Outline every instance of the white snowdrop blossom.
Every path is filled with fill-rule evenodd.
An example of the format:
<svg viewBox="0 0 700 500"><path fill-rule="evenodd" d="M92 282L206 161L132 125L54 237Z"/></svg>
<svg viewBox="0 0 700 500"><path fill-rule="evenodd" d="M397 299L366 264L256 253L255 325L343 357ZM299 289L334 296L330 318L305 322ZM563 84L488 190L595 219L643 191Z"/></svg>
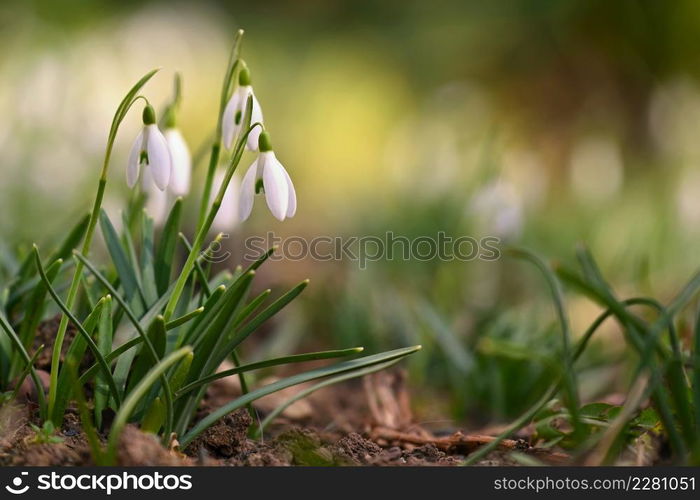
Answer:
<svg viewBox="0 0 700 500"><path fill-rule="evenodd" d="M263 131L259 136L259 148L260 152L257 159L251 164L242 180L239 201L239 215L242 220L246 220L251 214L255 195L260 192L264 192L267 204L274 217L281 221L295 215L297 204L295 189L289 175L272 150L269 135Z"/></svg>
<svg viewBox="0 0 700 500"><path fill-rule="evenodd" d="M176 196L183 196L188 195L190 188L192 164L190 151L182 135L178 129L174 127L170 127L165 130L163 134L166 140L170 154L171 162L171 174L169 186L169 190Z"/></svg>
<svg viewBox="0 0 700 500"><path fill-rule="evenodd" d="M145 207L147 212L153 219L157 227L162 225L166 219L173 201L167 190L163 191L158 188L154 181L149 169L144 169L141 177L142 189L144 193L147 193L146 203Z"/></svg>
<svg viewBox="0 0 700 500"><path fill-rule="evenodd" d="M239 84L237 88L233 93L224 110L222 118L222 137L223 143L226 149L231 149L234 139L241 132L243 115L249 96L252 96L251 124L263 122L263 117L260 105L255 95L250 82L250 74L247 68L244 67L239 74ZM260 132L260 127L255 127L248 136L246 145L249 150L254 151L258 149L258 145Z"/></svg>
<svg viewBox="0 0 700 500"><path fill-rule="evenodd" d="M130 188L134 187L138 180L142 164L150 169L151 174L156 185L161 191L165 190L170 180L171 172L171 158L167 141L156 125L155 112L151 106L147 105L143 113L143 129L138 135L132 147L127 166L127 183Z"/></svg>

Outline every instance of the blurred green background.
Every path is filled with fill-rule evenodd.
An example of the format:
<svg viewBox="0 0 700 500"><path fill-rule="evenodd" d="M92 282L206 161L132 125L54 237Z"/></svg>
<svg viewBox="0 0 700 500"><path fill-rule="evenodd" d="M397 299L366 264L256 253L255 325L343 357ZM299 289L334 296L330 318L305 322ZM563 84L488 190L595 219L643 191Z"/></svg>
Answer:
<svg viewBox="0 0 700 500"><path fill-rule="evenodd" d="M184 74L184 101L179 123L193 151L199 150L213 131L220 83L233 34L238 27L246 28L244 51L278 156L295 180L300 210L292 221L276 222L258 200L252 220L231 231L230 243L240 256L240 241L250 234L356 236L393 233L410 237L448 235L498 236L506 243L525 245L551 258L569 261L577 241L587 242L622 296L639 291L668 299L697 266L696 249L700 247L700 81L700 3L690 0L672 2L583 0L392 2L302 0L293 2L5 1L0 6L0 232L5 249L30 243L49 244L87 209L92 198L112 114L123 93L150 67L164 68L146 92L154 104L168 102L174 70ZM313 344L342 347L359 344L375 349L422 342L426 351L410 360L409 371L421 418L447 425L483 425L505 420L525 408L551 380L559 339L543 281L523 265L503 258L497 262L379 261L360 271L356 262L274 262L264 272L263 286L311 277L312 286L265 338L264 348L273 351ZM628 372L623 343L612 324L581 364L584 396L605 398L626 387ZM119 132L106 203L109 212L116 213L128 198L123 167L140 119L135 112ZM599 309L573 294L568 298L575 333L580 334ZM204 167L200 164L194 178L201 179Z"/></svg>

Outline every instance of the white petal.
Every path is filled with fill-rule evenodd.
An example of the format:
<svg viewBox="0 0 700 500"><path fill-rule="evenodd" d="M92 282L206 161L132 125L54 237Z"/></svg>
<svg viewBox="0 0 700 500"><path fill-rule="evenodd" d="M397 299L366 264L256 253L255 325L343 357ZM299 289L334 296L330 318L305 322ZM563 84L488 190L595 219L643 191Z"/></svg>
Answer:
<svg viewBox="0 0 700 500"><path fill-rule="evenodd" d="M130 189L135 186L138 179L140 167L140 157L142 149L143 137L143 130L141 130L137 136L133 144L129 157L127 167L127 183Z"/></svg>
<svg viewBox="0 0 700 500"><path fill-rule="evenodd" d="M217 214L212 224L212 228L218 232L223 232L232 230L238 222L238 207L236 200L240 184L238 177L234 174L230 181ZM218 170L214 179L211 201L215 198L224 179L225 171Z"/></svg>
<svg viewBox="0 0 700 500"><path fill-rule="evenodd" d="M263 123L263 117L261 108L259 103L252 90L250 92L253 97L253 103L251 117L251 125L258 123ZM258 144L259 136L263 129L259 126L253 129L250 133L247 139L247 148L252 151L258 151Z"/></svg>
<svg viewBox="0 0 700 500"><path fill-rule="evenodd" d="M222 117L222 140L226 149L230 149L231 148L236 131L235 116L239 108L238 102L241 100L237 89L232 95L227 104Z"/></svg>
<svg viewBox="0 0 700 500"><path fill-rule="evenodd" d="M241 221L245 221L251 214L253 206L255 193L255 186L257 178L258 164L257 158L249 167L242 181L240 189L238 214Z"/></svg>
<svg viewBox="0 0 700 500"><path fill-rule="evenodd" d="M263 169L263 183L267 204L274 217L281 221L286 217L289 201L288 185L283 167L275 157L273 152L269 151L261 154L261 156L266 155L265 163Z"/></svg>
<svg viewBox="0 0 700 500"><path fill-rule="evenodd" d="M161 226L165 221L169 212L169 197L167 191L162 191L151 181L146 204L146 210L151 216L157 226ZM145 168L144 175L150 170Z"/></svg>
<svg viewBox="0 0 700 500"><path fill-rule="evenodd" d="M295 189L291 179L288 173L284 167L280 165L285 175L288 189L288 205L286 215L286 217L290 218L294 216L296 212L297 204Z"/></svg>
<svg viewBox="0 0 700 500"><path fill-rule="evenodd" d="M149 166L155 183L159 189L164 190L168 185L171 175L171 159L168 145L166 140L155 124L146 125L147 131L147 150L149 162Z"/></svg>
<svg viewBox="0 0 700 500"><path fill-rule="evenodd" d="M150 168L144 168L141 174L141 186L144 193L150 193L155 191L159 191L153 179Z"/></svg>
<svg viewBox="0 0 700 500"><path fill-rule="evenodd" d="M165 131L164 134L169 148L172 166L170 182L169 186L172 193L178 196L184 196L189 193L191 173L191 156L189 150L185 141L178 129L171 128Z"/></svg>

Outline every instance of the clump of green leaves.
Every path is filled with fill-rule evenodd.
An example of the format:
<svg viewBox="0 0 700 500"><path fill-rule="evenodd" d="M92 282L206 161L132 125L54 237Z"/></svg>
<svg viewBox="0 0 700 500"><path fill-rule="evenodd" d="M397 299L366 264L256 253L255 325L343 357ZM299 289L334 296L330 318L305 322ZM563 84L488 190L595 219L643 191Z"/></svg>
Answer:
<svg viewBox="0 0 700 500"><path fill-rule="evenodd" d="M203 192L200 215L192 244L183 233L183 199L176 199L160 232L145 209L145 193L135 193L123 214L120 232L101 207L112 151L120 124L140 95L141 90L156 72L151 71L138 81L119 104L111 128L92 213L78 221L53 252L43 256L36 246L22 253L12 267L13 277L0 294L0 388L29 376L36 387L41 424L36 435L52 443L54 430L62 424L64 412L71 401L76 401L96 463L114 464L120 435L126 423L138 423L142 429L160 435L165 444L175 432L183 448L219 418L273 392L303 383L322 380L303 395L320 387L386 368L419 349L420 345L358 358L362 347L296 354L246 364L239 355L241 345L263 325L290 303L308 286L308 279L271 300L271 290L252 294L257 269L274 253L272 248L249 266L215 272L204 244L227 186L242 157L248 134L260 123L251 124L252 101L249 96L241 121L242 131L229 158L224 158L226 177L214 201L210 203L214 170L221 161L221 112L219 118ZM56 310L62 314L53 350L48 399L34 365L35 357L29 355L39 323ZM229 375L239 377L244 394L196 422L195 415L209 384ZM252 387L248 377L260 370L314 360L334 360L351 358L284 378L266 386ZM238 33L228 65L221 97L221 110L231 95L241 63L239 51L242 32ZM93 233L99 227L109 258L107 263L95 263L89 255ZM70 324L77 332L66 348L62 361L60 354ZM222 372L216 371L225 360L231 360L236 367ZM115 415L109 427L103 415L108 410ZM108 444L104 450L97 436L102 431ZM84 366L88 356L95 361L91 366ZM85 398L86 392L95 395L89 403ZM180 100L178 84L175 100Z"/></svg>
<svg viewBox="0 0 700 500"><path fill-rule="evenodd" d="M465 463L474 463L497 446L498 442L531 422L535 422L536 436L549 446L557 444L576 448L577 455L587 463L606 463L614 460L620 449L640 432L653 431L661 433L668 442L677 463L700 464L700 311L694 315L692 342L682 343L678 335L678 323L687 321L688 309L700 290L700 273L694 275L669 303L665 305L653 298L644 296L621 299L603 276L589 251L583 246L577 252L579 271L562 265L549 266L533 253L515 249L510 253L531 262L543 273L551 293L563 339L560 348L560 374L539 400L494 441L471 455ZM575 364L603 323L610 318L615 319L621 328L630 351L637 355L637 363L625 404L617 407L602 404L580 405ZM564 283L606 308L583 334L577 344L573 345L563 294ZM646 400L651 401L651 407L642 407ZM640 306L651 314L639 313ZM556 394L561 394L561 402L555 400Z"/></svg>

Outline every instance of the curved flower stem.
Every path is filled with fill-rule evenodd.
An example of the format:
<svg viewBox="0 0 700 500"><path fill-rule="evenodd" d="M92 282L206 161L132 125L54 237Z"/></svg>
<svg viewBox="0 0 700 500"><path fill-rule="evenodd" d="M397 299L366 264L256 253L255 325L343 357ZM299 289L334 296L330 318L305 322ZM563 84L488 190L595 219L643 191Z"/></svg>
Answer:
<svg viewBox="0 0 700 500"><path fill-rule="evenodd" d="M85 255L89 254L94 233L99 217L107 181L107 175L112 152L118 129L125 116L135 101L142 97L137 95L140 90L145 84L159 69L154 69L142 77L131 89L122 100L115 113L110 130L96 195L80 254ZM58 387L58 376L61 351L69 320L69 316L63 313L57 332L52 354L50 377L48 409L48 417L57 427L62 422L62 415L53 415L54 411ZM77 261L65 304L69 310L74 306L80 285L83 268L82 262Z"/></svg>
<svg viewBox="0 0 700 500"><path fill-rule="evenodd" d="M211 206L203 222L198 228L197 233L190 252L175 285L164 312L164 318L166 322L171 319L184 288L187 280L195 265L198 256L204 243L204 240L217 214L232 176L240 161L246 142L248 135L257 127L262 127L261 123L256 123L247 128L246 133L241 135L234 149L234 153L216 197ZM250 123L250 117L252 109L252 99L249 97L246 108L244 123Z"/></svg>
<svg viewBox="0 0 700 500"><path fill-rule="evenodd" d="M231 89L239 62L240 48L244 31L240 28L235 35L227 69L222 86L215 138L211 148L210 159L204 184L200 205L199 217L197 227L201 227L205 220L215 172L220 158L222 144L221 140L222 134L222 127L223 113L229 97L231 93Z"/></svg>

